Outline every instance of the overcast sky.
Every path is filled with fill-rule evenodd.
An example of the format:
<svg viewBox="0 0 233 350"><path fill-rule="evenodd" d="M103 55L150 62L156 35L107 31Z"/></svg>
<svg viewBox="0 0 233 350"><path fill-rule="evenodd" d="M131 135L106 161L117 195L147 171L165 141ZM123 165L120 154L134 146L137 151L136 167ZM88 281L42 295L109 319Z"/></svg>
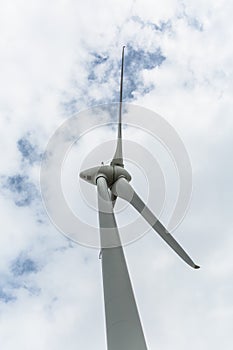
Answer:
<svg viewBox="0 0 233 350"><path fill-rule="evenodd" d="M118 100L121 47L126 44L124 100L150 109L158 113L172 125L183 140L191 160L193 172L193 192L189 211L174 235L201 267L197 272L189 268L152 232L124 249L149 349L232 350L233 306L232 302L233 286L232 186L233 170L231 155L233 146L232 89L233 73L232 22L233 4L229 1L193 0L189 1L167 0L161 2L149 0L119 1L89 0L83 1L65 0L49 1L9 0L1 3L0 18L0 92L1 168L0 206L1 218L0 253L0 345L2 350L61 350L94 349L101 350L106 348L101 270L99 251L75 244L60 234L50 221L43 206L40 194L39 178L41 157L52 134L60 125L74 114L89 107ZM88 147L76 146L82 158ZM99 135L102 141L106 132Z"/></svg>

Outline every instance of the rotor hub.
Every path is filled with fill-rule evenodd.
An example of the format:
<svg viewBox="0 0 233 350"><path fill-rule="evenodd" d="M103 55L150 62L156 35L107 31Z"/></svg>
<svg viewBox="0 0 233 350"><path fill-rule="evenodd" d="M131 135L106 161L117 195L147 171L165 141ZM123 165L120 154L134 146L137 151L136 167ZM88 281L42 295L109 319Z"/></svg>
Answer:
<svg viewBox="0 0 233 350"><path fill-rule="evenodd" d="M91 184L96 185L97 180L99 177L103 177L106 179L108 187L111 187L114 183L116 181L121 177L123 177L127 179L127 181L131 181L131 176L128 172L127 170L120 166L114 165L103 165L91 168L90 168L83 171L79 174L80 178L87 182Z"/></svg>

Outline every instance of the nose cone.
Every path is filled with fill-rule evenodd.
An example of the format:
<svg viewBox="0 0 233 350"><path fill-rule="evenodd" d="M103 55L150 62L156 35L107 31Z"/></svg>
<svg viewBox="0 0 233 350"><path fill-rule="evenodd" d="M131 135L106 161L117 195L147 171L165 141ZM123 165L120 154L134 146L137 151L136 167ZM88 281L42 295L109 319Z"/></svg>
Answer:
<svg viewBox="0 0 233 350"><path fill-rule="evenodd" d="M80 178L86 181L89 181L91 178L90 174L89 176L89 171L87 170L83 170L85 171L81 171L79 175Z"/></svg>
<svg viewBox="0 0 233 350"><path fill-rule="evenodd" d="M95 167L93 168L87 169L83 171L82 170L79 174L79 176L82 180L87 181L87 182L95 185L96 183L96 176L98 172L99 168L100 167Z"/></svg>
<svg viewBox="0 0 233 350"><path fill-rule="evenodd" d="M85 176L85 171L83 171L79 173L79 177L83 179L85 179L86 175Z"/></svg>

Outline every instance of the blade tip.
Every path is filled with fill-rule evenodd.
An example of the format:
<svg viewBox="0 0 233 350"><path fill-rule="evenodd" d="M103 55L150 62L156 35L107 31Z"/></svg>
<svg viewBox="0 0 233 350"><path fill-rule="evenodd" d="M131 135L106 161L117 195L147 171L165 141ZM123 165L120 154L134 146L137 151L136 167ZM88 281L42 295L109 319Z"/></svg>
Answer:
<svg viewBox="0 0 233 350"><path fill-rule="evenodd" d="M194 269L200 269L200 266L196 265L195 264Z"/></svg>

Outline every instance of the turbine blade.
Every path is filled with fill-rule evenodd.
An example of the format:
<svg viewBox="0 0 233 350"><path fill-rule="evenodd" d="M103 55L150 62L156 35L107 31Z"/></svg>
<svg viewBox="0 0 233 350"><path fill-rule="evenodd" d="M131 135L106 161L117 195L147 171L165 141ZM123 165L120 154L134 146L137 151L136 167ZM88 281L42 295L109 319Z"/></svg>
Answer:
<svg viewBox="0 0 233 350"><path fill-rule="evenodd" d="M117 247L121 245L120 239L115 218L113 211L113 204L110 198L110 193L109 195L106 179L103 177L99 177L97 180L98 199L99 215L100 232L101 246L105 248L112 247Z"/></svg>
<svg viewBox="0 0 233 350"><path fill-rule="evenodd" d="M123 46L122 53L121 75L120 90L120 98L119 111L118 130L117 146L116 149L111 165L116 165L124 167L123 161L122 142L122 109L123 89L123 83L124 63L124 52L125 46Z"/></svg>
<svg viewBox="0 0 233 350"><path fill-rule="evenodd" d="M116 202L117 196L115 196L111 191L111 199L113 207L115 206Z"/></svg>
<svg viewBox="0 0 233 350"><path fill-rule="evenodd" d="M99 177L97 181L99 216L101 244L102 247L101 254L104 295L106 324L107 342L107 348L113 350L126 349L143 350L147 350L146 344L134 295L122 247L113 211L113 208L105 177ZM110 247L110 243L116 244L116 247ZM108 243L110 248L105 248ZM109 241L109 235L112 241Z"/></svg>
<svg viewBox="0 0 233 350"><path fill-rule="evenodd" d="M180 245L174 238L166 229L163 225L150 210L145 204L142 200L137 194L125 178L119 178L114 184L111 189L113 193L117 196L124 199L130 203L144 218L149 224L163 239L187 264L196 269L199 268L192 260Z"/></svg>

